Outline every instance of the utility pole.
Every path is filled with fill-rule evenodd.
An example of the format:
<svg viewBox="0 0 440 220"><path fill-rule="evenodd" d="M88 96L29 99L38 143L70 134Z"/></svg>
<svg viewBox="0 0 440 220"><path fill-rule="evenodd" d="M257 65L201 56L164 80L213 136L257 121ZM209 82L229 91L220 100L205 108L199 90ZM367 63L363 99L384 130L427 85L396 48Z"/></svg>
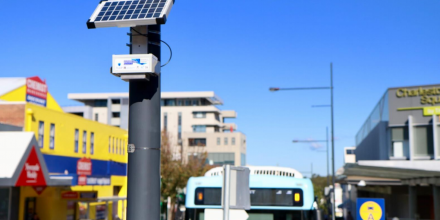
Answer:
<svg viewBox="0 0 440 220"><path fill-rule="evenodd" d="M129 85L129 144L134 145L134 151L128 154L127 220L139 220L141 219L154 220L160 219L160 143L161 139L160 126L160 119L161 113L160 102L161 98L160 77L160 71L155 75L151 75L149 78L136 80L130 78ZM139 26L131 28L130 41L130 54L146 54L151 53L160 60L160 42L161 38L160 33L161 29L161 25L152 25L150 26Z"/></svg>
<svg viewBox="0 0 440 220"><path fill-rule="evenodd" d="M327 186L331 185L330 184L329 169L329 150L328 135L328 127L326 127L326 153L327 169Z"/></svg>
<svg viewBox="0 0 440 220"><path fill-rule="evenodd" d="M331 100L331 133L332 153L332 181L333 191L332 198L333 196L332 209L332 220L335 220L335 174L335 168L334 151L335 153L334 144L334 110L333 91L333 78L332 63L330 63L330 80Z"/></svg>

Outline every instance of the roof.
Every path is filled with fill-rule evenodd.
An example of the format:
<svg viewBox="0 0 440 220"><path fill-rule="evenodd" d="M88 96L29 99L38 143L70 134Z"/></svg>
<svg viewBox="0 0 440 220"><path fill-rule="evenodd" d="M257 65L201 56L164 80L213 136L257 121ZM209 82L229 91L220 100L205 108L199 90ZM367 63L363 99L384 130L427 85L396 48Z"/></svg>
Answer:
<svg viewBox="0 0 440 220"><path fill-rule="evenodd" d="M31 156L33 151L41 168L46 185L54 186L55 185L67 186L71 185L71 180L59 179L50 177L42 154L37 146L38 145L33 132L24 132L21 131L17 132L0 132L0 186L13 186L17 184L23 167L27 165L27 161ZM19 184L25 185L23 182Z"/></svg>
<svg viewBox="0 0 440 220"><path fill-rule="evenodd" d="M15 172L17 167L22 159L34 135L34 132L0 132L0 178L12 178Z"/></svg>
<svg viewBox="0 0 440 220"><path fill-rule="evenodd" d="M3 78L4 77L0 78L0 96L10 92L26 84L26 78L22 77L7 77Z"/></svg>
<svg viewBox="0 0 440 220"><path fill-rule="evenodd" d="M220 105L224 102L212 91L198 91L196 92L161 92L161 98L163 99L184 98L188 99L195 98L205 98L213 104ZM113 98L129 98L129 93L68 93L68 99L74 100L78 101L83 102L87 100L99 100Z"/></svg>
<svg viewBox="0 0 440 220"><path fill-rule="evenodd" d="M296 170L292 168L283 167L267 166L247 166L250 170L250 175L261 175L282 176L286 176L298 178L303 178L302 174ZM216 176L223 175L223 167L215 167L205 173L205 176Z"/></svg>

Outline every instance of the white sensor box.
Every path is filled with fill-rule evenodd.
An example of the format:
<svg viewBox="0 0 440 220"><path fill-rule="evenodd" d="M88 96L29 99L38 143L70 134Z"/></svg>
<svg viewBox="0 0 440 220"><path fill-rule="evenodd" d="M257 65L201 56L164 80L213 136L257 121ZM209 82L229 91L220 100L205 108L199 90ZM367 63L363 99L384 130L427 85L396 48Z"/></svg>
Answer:
<svg viewBox="0 0 440 220"><path fill-rule="evenodd" d="M112 73L119 76L124 75L147 74L157 74L158 67L159 63L157 57L151 54L132 54L128 55L112 55Z"/></svg>

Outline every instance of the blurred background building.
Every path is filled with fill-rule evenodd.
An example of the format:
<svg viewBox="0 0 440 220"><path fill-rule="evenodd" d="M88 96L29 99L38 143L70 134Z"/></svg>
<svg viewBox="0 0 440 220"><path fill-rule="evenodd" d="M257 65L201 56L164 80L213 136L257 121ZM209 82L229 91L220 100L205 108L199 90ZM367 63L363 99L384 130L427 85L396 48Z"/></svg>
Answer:
<svg viewBox="0 0 440 220"><path fill-rule="evenodd" d="M246 165L246 136L237 130L237 125L227 120L237 118L237 113L232 110L220 110L217 106L222 105L223 101L211 91L206 92L162 92L161 97L161 129L166 132L169 138L175 159L185 161L190 157L197 157L202 153L208 153L208 163L212 165L218 165L229 164L238 166L242 165ZM73 106L63 107L64 111L73 114L81 116L85 118L125 129L128 129L128 118L129 100L128 93L77 93L68 95L69 99L84 103L80 106Z"/></svg>
<svg viewBox="0 0 440 220"><path fill-rule="evenodd" d="M439 121L440 109L440 84L418 86L389 88L382 97L356 135L356 149L345 149L345 165L338 172L338 182L342 184L344 202L340 205L344 210L344 217L349 211L356 214L356 198L385 198L387 218L440 219L440 125Z"/></svg>

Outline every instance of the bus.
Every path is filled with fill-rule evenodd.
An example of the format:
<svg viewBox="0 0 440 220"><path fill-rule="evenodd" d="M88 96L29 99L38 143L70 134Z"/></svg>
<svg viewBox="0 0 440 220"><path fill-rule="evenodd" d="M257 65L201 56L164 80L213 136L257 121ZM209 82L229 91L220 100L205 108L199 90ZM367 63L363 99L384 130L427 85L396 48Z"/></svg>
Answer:
<svg viewBox="0 0 440 220"><path fill-rule="evenodd" d="M250 193L251 209L246 211L249 216L248 220L312 220L316 218L316 209L313 186L311 180L304 178L302 174L294 169L282 167L265 167L249 166L250 172ZM223 167L217 167L210 170L202 177L191 177L188 181L186 189L185 212L185 220L204 220L204 209L221 209L221 190L223 178Z"/></svg>

